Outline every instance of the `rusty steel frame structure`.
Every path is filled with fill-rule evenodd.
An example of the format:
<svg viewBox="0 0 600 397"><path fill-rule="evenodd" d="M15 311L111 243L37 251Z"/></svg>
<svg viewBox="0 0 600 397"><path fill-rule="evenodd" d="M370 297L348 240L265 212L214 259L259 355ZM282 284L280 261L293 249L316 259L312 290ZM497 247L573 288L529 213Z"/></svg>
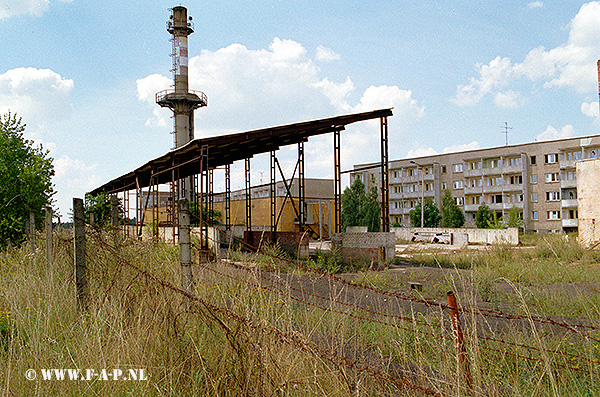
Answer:
<svg viewBox="0 0 600 397"><path fill-rule="evenodd" d="M252 230L252 192L250 159L257 154L270 153L270 203L271 213L270 228L273 239L286 201L290 199L297 221L299 231L305 231L306 211L304 144L309 137L333 133L334 169L334 232L341 232L341 133L347 124L380 118L381 159L381 199L382 205L381 222L383 231L389 231L389 190L388 117L392 115L392 109L381 109L372 111L268 128L211 138L197 139L154 160L91 191L92 195L102 193L111 194L124 193L125 219L128 215L129 201L129 191L134 190L136 194L136 236L141 236L148 206L152 205L153 237L159 237L154 227L160 220L160 204L159 185L166 184L170 186L170 207L167 211L167 224L173 228L173 239L178 236L178 218L177 214L178 182L185 178L194 178L196 203L200 217L199 221L202 234L202 250L208 250L208 219L204 219L206 214L212 214L214 199L214 168L225 167L225 228L231 230L231 164L239 160L244 160L246 204L246 230ZM286 178L276 155L278 148L293 144L298 144L298 159L291 179ZM287 191L278 214L275 188L278 170ZM296 204L288 181L293 181L298 171L298 195ZM149 189L144 201L144 187Z"/></svg>

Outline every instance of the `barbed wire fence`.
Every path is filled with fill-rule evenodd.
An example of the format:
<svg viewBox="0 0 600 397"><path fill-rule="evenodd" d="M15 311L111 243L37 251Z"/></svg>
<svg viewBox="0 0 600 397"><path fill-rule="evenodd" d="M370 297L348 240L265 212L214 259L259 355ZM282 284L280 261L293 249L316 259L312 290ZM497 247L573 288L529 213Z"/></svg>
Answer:
<svg viewBox="0 0 600 397"><path fill-rule="evenodd" d="M371 299L363 302L338 299L342 295L322 294L293 284L293 277L282 278L280 274L264 271L233 260L223 259L218 261L219 267L214 263L198 263L198 269L221 279L228 279L235 283L243 283L254 288L323 312L349 318L355 321L376 324L406 333L412 333L418 338L429 338L442 344L456 341L456 330L451 327L450 305L399 291L386 290L370 285L358 284L337 275L309 266L303 261L275 254L270 250L262 250L259 254L289 265L330 285L370 295ZM472 327L465 341L471 352L475 350L511 357L547 367L549 371L562 370L587 374L598 377L600 367L597 359L600 339L600 327L592 324L530 314L524 315L463 305L455 309L466 319L470 319ZM215 304L193 292L187 291L141 267L133 261L124 256L120 247L96 229L87 225L87 235L91 236L93 244L117 260L119 267L112 270L110 278L117 279L122 268L127 267L145 279L184 298L188 303L199 307L211 314L270 336L275 340L330 362L372 377L401 389L410 389L428 395L443 395L444 388L437 388L435 384L452 384L452 380L445 379L441 374L426 375L427 369L417 369L422 376L417 379L392 374L381 365L377 366L367 361L347 356L326 347L298 332L293 333L257 318L241 314L230 307ZM490 320L501 321L510 328L521 328L528 326L531 333L537 332L539 327L562 331L566 338L578 338L588 345L590 353L586 356L570 352L567 343L559 343L552 347L499 337L490 332L484 332L478 323L485 323ZM471 389L469 383L458 381L459 388L472 393L485 393ZM232 236L220 230L226 238L211 242L218 246L223 241L232 241ZM259 252L258 247L251 247L242 243L245 248ZM414 312L414 304L427 313ZM108 296L114 282L102 293ZM379 355L379 360L389 364L390 360ZM471 377L459 371L457 377ZM97 259L86 253L86 258L91 261ZM63 243L74 241L63 237ZM396 302L396 308L392 311L392 302ZM377 302L380 309L369 303Z"/></svg>

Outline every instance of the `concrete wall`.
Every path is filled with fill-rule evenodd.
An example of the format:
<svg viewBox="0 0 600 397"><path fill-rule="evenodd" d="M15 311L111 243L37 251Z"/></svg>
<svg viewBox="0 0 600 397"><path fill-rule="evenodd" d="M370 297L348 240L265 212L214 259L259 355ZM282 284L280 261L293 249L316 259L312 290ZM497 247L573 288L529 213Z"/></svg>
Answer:
<svg viewBox="0 0 600 397"><path fill-rule="evenodd" d="M600 185L598 182L598 176L600 172L600 159L583 160L576 163L577 181L577 194L579 222L579 241L582 247L589 248L593 247L600 242Z"/></svg>
<svg viewBox="0 0 600 397"><path fill-rule="evenodd" d="M394 259L395 251L395 234L391 232L381 232L377 233L340 233L332 235L332 249L336 249L340 251L342 259L351 261L358 260L365 260L377 262L389 262Z"/></svg>
<svg viewBox="0 0 600 397"><path fill-rule="evenodd" d="M292 232L276 232L275 237L275 241L283 251L292 255L295 257L304 258L308 257L309 247L308 240L309 242L308 233ZM250 247L261 248L265 244L270 244L272 241L271 231L246 231L244 234L244 240Z"/></svg>
<svg viewBox="0 0 600 397"><path fill-rule="evenodd" d="M478 244L501 244L518 245L519 239L518 228L498 229L454 228L391 228L391 231L395 233L396 238L403 240L410 241L416 232L422 235L434 235L438 233L443 234L453 234L453 245ZM466 243L461 235L466 234Z"/></svg>

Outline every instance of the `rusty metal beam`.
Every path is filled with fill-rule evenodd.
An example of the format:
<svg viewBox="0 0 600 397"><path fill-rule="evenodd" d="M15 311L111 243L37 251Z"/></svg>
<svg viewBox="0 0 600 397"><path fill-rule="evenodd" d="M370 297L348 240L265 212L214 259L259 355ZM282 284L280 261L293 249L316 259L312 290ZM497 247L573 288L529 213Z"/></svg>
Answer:
<svg viewBox="0 0 600 397"><path fill-rule="evenodd" d="M382 208L381 221L382 232L389 232L390 228L389 214L390 210L389 205L389 159L388 128L388 124L387 117L381 117L380 121L381 133L381 204Z"/></svg>

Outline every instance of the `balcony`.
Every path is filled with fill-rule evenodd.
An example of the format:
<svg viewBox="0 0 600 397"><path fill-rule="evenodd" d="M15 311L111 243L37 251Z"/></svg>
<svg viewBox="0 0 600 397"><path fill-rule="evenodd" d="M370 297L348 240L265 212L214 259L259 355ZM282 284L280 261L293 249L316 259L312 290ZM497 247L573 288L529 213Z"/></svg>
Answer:
<svg viewBox="0 0 600 397"><path fill-rule="evenodd" d="M483 193L501 193L505 190L506 186L507 185L495 185L493 186L485 186L483 191L485 192Z"/></svg>
<svg viewBox="0 0 600 397"><path fill-rule="evenodd" d="M576 188L577 186L577 181L575 180L561 180L560 182L561 188Z"/></svg>
<svg viewBox="0 0 600 397"><path fill-rule="evenodd" d="M563 219L562 222L562 227L578 227L578 219Z"/></svg>
<svg viewBox="0 0 600 397"><path fill-rule="evenodd" d="M476 169L472 170L470 169L466 169L463 171L463 175L466 179L466 177L476 177L484 175L484 170L482 169Z"/></svg>
<svg viewBox="0 0 600 397"><path fill-rule="evenodd" d="M480 205L481 204L469 204L464 206L464 211L467 212L476 212L478 209Z"/></svg>
<svg viewBox="0 0 600 397"><path fill-rule="evenodd" d="M476 195L481 195L483 191L483 187L481 186L477 186L475 187L465 187L464 190L464 194L467 195L471 194L471 195L475 194Z"/></svg>
<svg viewBox="0 0 600 397"><path fill-rule="evenodd" d="M510 192L515 191L522 192L523 190L523 184L507 184L505 185L504 186L504 191L506 192Z"/></svg>
<svg viewBox="0 0 600 397"><path fill-rule="evenodd" d="M561 200L561 206L564 208L574 208L578 207L578 200L576 199L566 199Z"/></svg>
<svg viewBox="0 0 600 397"><path fill-rule="evenodd" d="M562 160L558 163L560 164L560 169L576 168L574 167L576 167L575 162L576 164L576 160Z"/></svg>

